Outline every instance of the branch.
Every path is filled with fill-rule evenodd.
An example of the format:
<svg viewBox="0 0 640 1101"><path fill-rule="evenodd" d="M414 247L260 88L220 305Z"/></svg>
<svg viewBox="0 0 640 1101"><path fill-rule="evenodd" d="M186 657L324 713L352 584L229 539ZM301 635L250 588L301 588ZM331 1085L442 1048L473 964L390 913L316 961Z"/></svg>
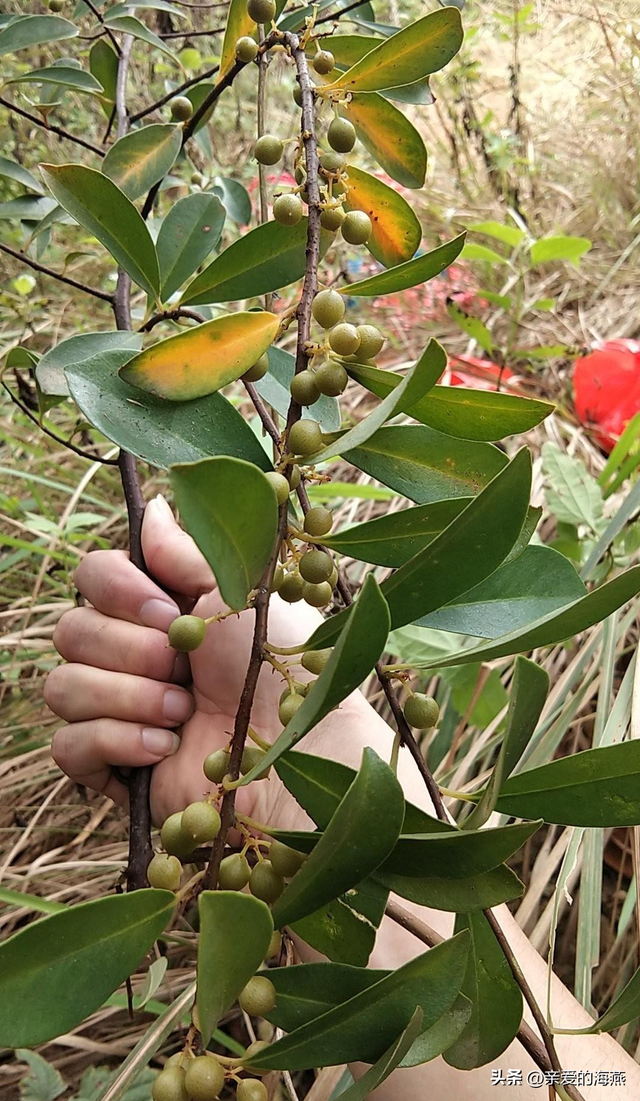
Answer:
<svg viewBox="0 0 640 1101"><path fill-rule="evenodd" d="M121 55L121 50L118 42L115 36L111 30L107 25L103 16L93 2L93 0L85 0L86 5L94 15L103 27L111 41L119 59Z"/></svg>
<svg viewBox="0 0 640 1101"><path fill-rule="evenodd" d="M196 311L183 307L177 307L175 309L155 314L144 324L140 327L139 332L149 332L158 324L164 321L168 321L177 320L181 318L186 318L194 320L200 324L205 322L206 318L201 314Z"/></svg>
<svg viewBox="0 0 640 1101"><path fill-rule="evenodd" d="M76 446L69 440L59 436L45 425L43 421L32 412L12 391L3 378L0 380L4 389L17 407L45 434L61 445L70 450L79 456L92 462L97 462L106 465L119 465L116 459L106 459L96 454L91 454Z"/></svg>
<svg viewBox="0 0 640 1101"><path fill-rule="evenodd" d="M82 292L102 300L113 305L113 295L99 290L55 271L33 260L24 253L14 249L4 243L0 243L0 250L40 273L51 277Z"/></svg>
<svg viewBox="0 0 640 1101"><path fill-rule="evenodd" d="M6 109L27 119L35 125L43 129L48 132L53 133L87 149L101 157L105 155L103 150L89 142L81 138L54 124L49 124L40 118L31 114L20 107L0 97L0 105L4 106Z"/></svg>
<svg viewBox="0 0 640 1101"><path fill-rule="evenodd" d="M279 454L281 447L281 436L273 419L262 399L255 388L254 384L250 382L244 381L244 385L254 406L264 428L272 440Z"/></svg>
<svg viewBox="0 0 640 1101"><path fill-rule="evenodd" d="M162 33L157 36L163 40L170 39L174 39L182 37L187 38L200 37L210 35L216 35L224 32L226 28L223 26L198 31L189 30L177 31Z"/></svg>
<svg viewBox="0 0 640 1101"><path fill-rule="evenodd" d="M186 81L149 106L131 116L130 121L134 123L163 106L174 98L180 95L194 85L207 79L219 71L219 65L216 65L202 73Z"/></svg>

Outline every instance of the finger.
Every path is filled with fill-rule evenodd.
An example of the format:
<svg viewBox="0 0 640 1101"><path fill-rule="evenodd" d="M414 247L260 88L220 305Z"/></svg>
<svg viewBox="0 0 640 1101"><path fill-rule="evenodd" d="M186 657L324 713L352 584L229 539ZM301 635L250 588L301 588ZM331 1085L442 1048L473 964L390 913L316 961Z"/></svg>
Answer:
<svg viewBox="0 0 640 1101"><path fill-rule="evenodd" d="M141 571L136 568L123 551L94 551L86 556L75 571L74 580L78 589L94 607L108 616L166 632L170 624L181 612L174 600Z"/></svg>
<svg viewBox="0 0 640 1101"><path fill-rule="evenodd" d="M164 587L183 595L196 597L215 588L215 580L208 564L192 539L177 523L165 498L159 495L146 506L142 530L142 546L146 564L150 572Z"/></svg>
<svg viewBox="0 0 640 1101"><path fill-rule="evenodd" d="M69 722L80 722L107 716L111 718L158 726L175 726L183 723L191 716L194 706L193 697L185 690L177 686L123 673L102 670L79 664L60 665L50 673L45 684L44 696L47 704L57 715Z"/></svg>
<svg viewBox="0 0 640 1101"><path fill-rule="evenodd" d="M167 635L163 632L106 616L90 607L74 608L62 616L55 628L53 642L58 652L65 660L119 673L126 673L159 681L175 680L176 652L167 645Z"/></svg>
<svg viewBox="0 0 640 1101"><path fill-rule="evenodd" d="M112 766L129 767L139 767L155 764L176 752L180 744L179 736L171 731L103 718L87 722L74 723L57 730L52 743L52 756L60 768L74 781L106 794L120 802L126 801L126 789L112 776Z"/></svg>

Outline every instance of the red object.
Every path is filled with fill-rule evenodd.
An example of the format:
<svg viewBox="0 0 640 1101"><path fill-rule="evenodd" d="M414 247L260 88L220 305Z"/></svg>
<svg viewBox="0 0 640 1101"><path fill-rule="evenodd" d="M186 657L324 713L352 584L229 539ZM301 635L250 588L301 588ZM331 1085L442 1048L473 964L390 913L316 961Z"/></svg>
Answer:
<svg viewBox="0 0 640 1101"><path fill-rule="evenodd" d="M496 391L499 387L504 390L506 381L517 377L507 367L503 368L489 360L468 355L451 358L442 381L449 385Z"/></svg>
<svg viewBox="0 0 640 1101"><path fill-rule="evenodd" d="M593 429L597 441L604 450L610 451L628 422L640 409L640 342L633 340L621 339L597 343L589 354L576 360L574 366L574 399L577 416L584 425Z"/></svg>

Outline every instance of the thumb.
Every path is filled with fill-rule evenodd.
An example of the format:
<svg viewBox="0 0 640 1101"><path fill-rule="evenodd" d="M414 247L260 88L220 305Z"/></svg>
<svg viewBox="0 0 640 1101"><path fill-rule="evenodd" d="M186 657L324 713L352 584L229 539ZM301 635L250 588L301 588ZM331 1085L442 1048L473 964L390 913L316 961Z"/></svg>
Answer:
<svg viewBox="0 0 640 1101"><path fill-rule="evenodd" d="M166 500L162 495L158 495L146 505L142 529L142 548L146 564L150 574L160 585L176 593L195 598L215 588L215 580L208 564L192 539L177 523Z"/></svg>

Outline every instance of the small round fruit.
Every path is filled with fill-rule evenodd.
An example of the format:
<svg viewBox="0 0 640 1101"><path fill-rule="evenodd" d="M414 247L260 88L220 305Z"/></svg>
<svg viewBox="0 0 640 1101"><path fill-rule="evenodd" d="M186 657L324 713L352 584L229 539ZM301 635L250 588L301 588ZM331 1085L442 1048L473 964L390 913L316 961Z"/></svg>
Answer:
<svg viewBox="0 0 640 1101"><path fill-rule="evenodd" d="M333 570L328 582L331 586L332 590L336 587L338 580L338 569L334 566Z"/></svg>
<svg viewBox="0 0 640 1101"><path fill-rule="evenodd" d="M210 782L217 784L221 784L229 769L230 752L224 749L220 749L213 752L206 757L203 763L203 770L206 777Z"/></svg>
<svg viewBox="0 0 640 1101"><path fill-rule="evenodd" d="M240 764L240 770L243 775L249 772L253 769L261 764L266 754L264 750L257 746L247 745L243 751ZM258 777L258 779L263 779L262 775Z"/></svg>
<svg viewBox="0 0 640 1101"><path fill-rule="evenodd" d="M320 167L326 172L335 173L339 171L345 166L345 157L333 150L331 150L322 154L320 158Z"/></svg>
<svg viewBox="0 0 640 1101"><path fill-rule="evenodd" d="M189 1101L189 1096L186 1089L185 1080L185 1071L178 1065L166 1066L154 1080L151 1093L153 1101Z"/></svg>
<svg viewBox="0 0 640 1101"><path fill-rule="evenodd" d="M363 245L369 240L372 230L372 223L370 217L363 211L350 211L346 216L341 229L344 240L353 245Z"/></svg>
<svg viewBox="0 0 640 1101"><path fill-rule="evenodd" d="M346 216L342 207L328 207L322 210L320 219L322 227L330 232L334 232L341 228L343 222Z"/></svg>
<svg viewBox="0 0 640 1101"><path fill-rule="evenodd" d="M357 326L357 330L360 337L360 344L358 350L359 361L374 359L382 349L385 342L385 338L375 326L366 324Z"/></svg>
<svg viewBox="0 0 640 1101"><path fill-rule="evenodd" d="M290 385L290 391L291 395L296 402L302 406L309 406L314 404L320 396L320 392L317 385L314 373L308 369L306 369L293 376Z"/></svg>
<svg viewBox="0 0 640 1101"><path fill-rule="evenodd" d="M289 603L295 603L302 599L304 583L303 579L298 572L292 572L285 577L278 591L278 595L285 601Z"/></svg>
<svg viewBox="0 0 640 1101"><path fill-rule="evenodd" d="M317 506L310 509L306 515L304 521L304 532L313 537L319 537L327 534L331 529L333 522L333 516L331 511L323 506Z"/></svg>
<svg viewBox="0 0 640 1101"><path fill-rule="evenodd" d="M179 52L179 60L184 69L188 71L193 71L201 66L202 62L202 57L199 51L193 47L186 47Z"/></svg>
<svg viewBox="0 0 640 1101"><path fill-rule="evenodd" d="M278 713L279 719L283 726L286 726L293 717L304 702L304 697L295 693L289 693L280 703Z"/></svg>
<svg viewBox="0 0 640 1101"><path fill-rule="evenodd" d="M333 567L333 562L329 555L325 552L320 550L311 550L304 554L301 559L299 565L300 574L305 581L315 584L319 584L328 580L331 574Z"/></svg>
<svg viewBox="0 0 640 1101"><path fill-rule="evenodd" d="M249 882L249 887L251 894L267 903L273 903L279 898L284 889L284 878L276 872L269 860L264 860L253 867Z"/></svg>
<svg viewBox="0 0 640 1101"><path fill-rule="evenodd" d="M311 606L317 608L325 607L330 601L332 597L332 587L327 581L320 584L312 584L304 581L303 596L304 601Z"/></svg>
<svg viewBox="0 0 640 1101"><path fill-rule="evenodd" d="M182 812L175 812L166 819L161 829L160 839L163 847L168 854L179 857L184 857L191 853L195 846L192 838L188 836L182 828Z"/></svg>
<svg viewBox="0 0 640 1101"><path fill-rule="evenodd" d="M291 193L278 196L273 203L273 211L274 219L282 225L291 227L297 225L300 221L303 215L303 204L298 195Z"/></svg>
<svg viewBox="0 0 640 1101"><path fill-rule="evenodd" d="M347 355L355 353L359 346L360 342L360 337L357 328L351 324L344 322L332 328L329 334L329 343L333 351L340 355Z"/></svg>
<svg viewBox="0 0 640 1101"><path fill-rule="evenodd" d="M335 63L334 55L329 50L319 50L315 56L312 63L316 72L321 75L328 75L334 69Z"/></svg>
<svg viewBox="0 0 640 1101"><path fill-rule="evenodd" d="M225 1079L224 1069L220 1063L214 1056L207 1054L192 1059L187 1066L185 1073L185 1084L187 1092L194 1101L215 1101L223 1087Z"/></svg>
<svg viewBox="0 0 640 1101"><path fill-rule="evenodd" d="M182 874L182 866L179 859L174 855L169 855L165 853L159 853L154 855L147 868L147 877L151 887L172 891L177 891L180 885Z"/></svg>
<svg viewBox="0 0 640 1101"><path fill-rule="evenodd" d="M254 156L259 163L270 166L276 164L282 157L284 148L281 140L273 135L264 135L257 140L254 149Z"/></svg>
<svg viewBox="0 0 640 1101"><path fill-rule="evenodd" d="M238 1000L241 1008L251 1016L258 1017L263 1017L275 1007L276 1001L276 991L274 985L265 975L255 975L247 984L240 993Z"/></svg>
<svg viewBox="0 0 640 1101"><path fill-rule="evenodd" d="M404 716L410 725L418 729L426 729L436 726L439 716L439 706L434 698L421 693L415 693L407 698L403 708Z"/></svg>
<svg viewBox="0 0 640 1101"><path fill-rule="evenodd" d="M306 696L309 688L309 684L305 682L301 682L294 679L291 683L291 685L287 684L280 695L279 702L280 703L294 692L301 696Z"/></svg>
<svg viewBox="0 0 640 1101"><path fill-rule="evenodd" d="M237 853L224 858L221 862L219 872L219 887L224 890L240 891L246 886L249 881L251 869L245 857Z"/></svg>
<svg viewBox="0 0 640 1101"><path fill-rule="evenodd" d="M290 483L292 490L296 489L299 485L301 480L301 474L299 466L296 464L294 464L289 467L289 477Z"/></svg>
<svg viewBox="0 0 640 1101"><path fill-rule="evenodd" d="M281 473L274 471L270 471L265 474L265 476L272 486L275 492L278 503L280 505L284 504L288 499L290 492L290 486L288 480Z"/></svg>
<svg viewBox="0 0 640 1101"><path fill-rule="evenodd" d="M319 675L323 671L333 652L332 648L315 651L308 651L302 654L301 661L303 668L315 675Z"/></svg>
<svg viewBox="0 0 640 1101"><path fill-rule="evenodd" d="M168 631L168 639L169 645L179 652L191 652L197 649L204 640L206 632L206 623L201 617L190 615L184 615L176 618L171 624Z"/></svg>
<svg viewBox="0 0 640 1101"><path fill-rule="evenodd" d="M257 382L265 376L269 368L269 360L268 353L264 352L242 377L244 382Z"/></svg>
<svg viewBox="0 0 640 1101"><path fill-rule="evenodd" d="M268 1092L267 1088L261 1080L247 1078L249 1079L243 1079L238 1083L236 1095L238 1101L268 1101ZM254 1073L258 1072L253 1068L248 1069Z"/></svg>
<svg viewBox="0 0 640 1101"><path fill-rule="evenodd" d="M194 110L193 105L187 97L183 96L179 96L171 101L171 114L173 119L177 121L184 122L190 119Z"/></svg>
<svg viewBox="0 0 640 1101"><path fill-rule="evenodd" d="M259 24L270 24L273 20L276 14L276 4L275 0L247 0L247 12L250 18Z"/></svg>
<svg viewBox="0 0 640 1101"><path fill-rule="evenodd" d="M302 90L299 83L295 82L293 90L293 97L294 101L299 108L302 108Z"/></svg>
<svg viewBox="0 0 640 1101"><path fill-rule="evenodd" d="M197 801L188 805L182 813L182 830L197 843L204 843L215 840L221 828L220 816L217 810L209 803L202 801Z"/></svg>
<svg viewBox="0 0 640 1101"><path fill-rule="evenodd" d="M322 444L322 434L319 424L315 421L303 418L292 425L289 434L289 449L294 455L308 456L319 450Z"/></svg>
<svg viewBox="0 0 640 1101"><path fill-rule="evenodd" d="M191 175L190 180L192 185L202 187L205 182L205 178L200 172L195 172Z"/></svg>
<svg viewBox="0 0 640 1101"><path fill-rule="evenodd" d="M257 1040L251 1043L247 1048L243 1059L247 1062L250 1058L254 1058L266 1049L270 1047L269 1041ZM261 1076L270 1072L263 1068L254 1067L246 1068L248 1073ZM253 1101L248 1096L243 1101ZM262 1101L263 1095L257 1101ZM243 1080L240 1085L246 1084Z"/></svg>
<svg viewBox="0 0 640 1101"><path fill-rule="evenodd" d="M285 578L285 573L283 568L279 563L275 568L271 585L270 592L274 593L278 592Z"/></svg>
<svg viewBox="0 0 640 1101"><path fill-rule="evenodd" d="M346 308L343 296L333 289L328 289L319 292L315 297L312 306L312 313L314 318L323 328L328 329L332 328L342 320Z"/></svg>
<svg viewBox="0 0 640 1101"><path fill-rule="evenodd" d="M356 139L356 130L352 123L345 119L336 117L332 120L327 133L327 139L332 149L340 153L348 153L353 149Z"/></svg>
<svg viewBox="0 0 640 1101"><path fill-rule="evenodd" d="M318 367L315 372L316 380L316 384L321 394L333 397L337 397L343 393L348 383L348 375L342 364L334 360L327 360Z"/></svg>
<svg viewBox="0 0 640 1101"><path fill-rule="evenodd" d="M305 854L298 852L279 841L274 840L270 846L269 857L274 868L279 874L286 878L292 878L305 862L306 858Z"/></svg>
<svg viewBox="0 0 640 1101"><path fill-rule="evenodd" d="M246 64L252 62L256 57L258 53L258 45L254 38L250 36L242 36L237 41L235 47L235 52L237 59Z"/></svg>
<svg viewBox="0 0 640 1101"><path fill-rule="evenodd" d="M268 960L280 955L282 947L282 936L279 931L275 930L272 935L269 944L265 958Z"/></svg>
<svg viewBox="0 0 640 1101"><path fill-rule="evenodd" d="M49 0L48 7L49 10L54 13L58 13L64 10L65 4L65 0Z"/></svg>

